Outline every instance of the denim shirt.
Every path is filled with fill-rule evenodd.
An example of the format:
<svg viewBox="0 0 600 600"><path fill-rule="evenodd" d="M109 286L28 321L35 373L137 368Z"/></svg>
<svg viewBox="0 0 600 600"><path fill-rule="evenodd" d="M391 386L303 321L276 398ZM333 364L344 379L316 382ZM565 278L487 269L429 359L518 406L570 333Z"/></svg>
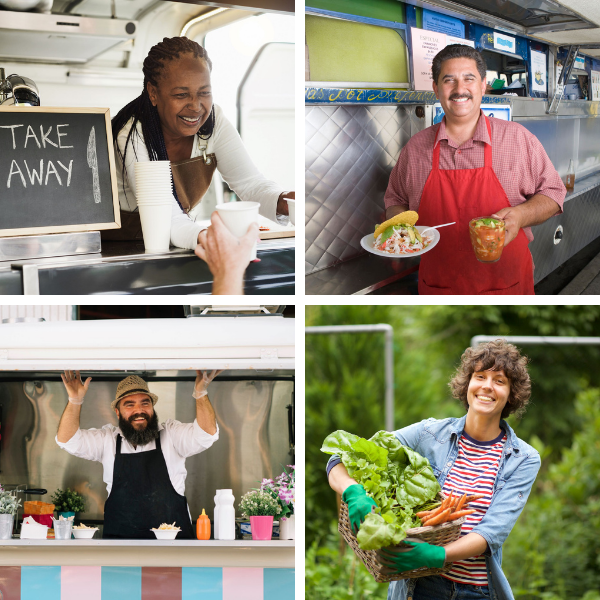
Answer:
<svg viewBox="0 0 600 600"><path fill-rule="evenodd" d="M490 596L492 600L514 600L510 586L501 568L502 554L502 546L524 507L541 464L539 453L532 447L517 437L511 427L502 419L499 426L506 432L507 436L493 490L492 500L484 518L471 531L480 535L487 541L488 549L484 552ZM402 444L411 448L429 460L440 486L442 486L458 455L458 441L464 429L467 415L461 418L435 419L428 419L393 432ZM392 582L389 587L388 600L406 600L409 580L405 579Z"/></svg>

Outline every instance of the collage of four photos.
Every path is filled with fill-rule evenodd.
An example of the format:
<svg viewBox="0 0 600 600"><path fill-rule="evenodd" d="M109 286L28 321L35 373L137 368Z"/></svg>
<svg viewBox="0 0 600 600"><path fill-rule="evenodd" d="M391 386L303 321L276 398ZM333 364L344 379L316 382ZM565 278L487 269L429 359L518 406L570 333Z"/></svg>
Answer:
<svg viewBox="0 0 600 600"><path fill-rule="evenodd" d="M590 0L243 0L231 3L196 0L0 0L0 534L0 600L191 600L600 600L600 313L600 186L600 3ZM218 303L196 304L194 295L231 295ZM381 295L437 296L431 299L382 299ZM482 302L478 295L510 296Z"/></svg>

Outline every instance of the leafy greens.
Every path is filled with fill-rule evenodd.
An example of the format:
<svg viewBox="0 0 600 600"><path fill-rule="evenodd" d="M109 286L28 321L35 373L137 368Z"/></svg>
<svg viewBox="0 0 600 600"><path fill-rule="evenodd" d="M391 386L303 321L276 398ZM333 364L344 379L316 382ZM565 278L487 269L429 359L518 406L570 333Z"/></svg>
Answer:
<svg viewBox="0 0 600 600"><path fill-rule="evenodd" d="M398 545L406 536L406 530L421 524L415 513L430 508L440 488L428 460L408 447L401 444L394 434L381 430L368 440L338 429L324 440L321 451L327 454L335 454L339 455L350 476L365 488L367 494L373 498L378 506L377 512L367 515L359 530L357 537L360 548L364 550L373 550L392 545Z"/></svg>

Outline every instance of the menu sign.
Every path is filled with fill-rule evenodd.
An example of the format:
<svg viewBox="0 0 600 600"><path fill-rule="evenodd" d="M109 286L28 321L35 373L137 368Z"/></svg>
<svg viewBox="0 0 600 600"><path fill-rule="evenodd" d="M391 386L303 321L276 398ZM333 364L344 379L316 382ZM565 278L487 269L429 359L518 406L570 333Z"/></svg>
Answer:
<svg viewBox="0 0 600 600"><path fill-rule="evenodd" d="M591 82L590 80L591 88L591 95L590 99L593 101L600 101L600 72L598 71L591 70Z"/></svg>
<svg viewBox="0 0 600 600"><path fill-rule="evenodd" d="M450 44L462 44L474 47L474 42L436 32L414 28L411 28L413 71L415 90L421 90L432 91L432 63L433 59L438 52Z"/></svg>
<svg viewBox="0 0 600 600"><path fill-rule="evenodd" d="M0 111L0 236L9 236L118 228L120 219L112 138L108 108L59 108L12 106L1 106Z"/></svg>
<svg viewBox="0 0 600 600"><path fill-rule="evenodd" d="M532 87L532 91L546 92L547 88L547 79L546 56L547 54L531 50L531 59Z"/></svg>

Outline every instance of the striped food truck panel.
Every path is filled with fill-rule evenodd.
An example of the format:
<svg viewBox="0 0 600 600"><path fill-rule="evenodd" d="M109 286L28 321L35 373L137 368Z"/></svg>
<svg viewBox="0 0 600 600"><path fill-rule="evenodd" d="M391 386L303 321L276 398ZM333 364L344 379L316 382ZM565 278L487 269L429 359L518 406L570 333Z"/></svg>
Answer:
<svg viewBox="0 0 600 600"><path fill-rule="evenodd" d="M90 566L0 566L0 600L79 600L83 597L87 600L240 600L294 600L294 569L276 568L250 568L228 567L219 568L199 567L112 567Z"/></svg>

